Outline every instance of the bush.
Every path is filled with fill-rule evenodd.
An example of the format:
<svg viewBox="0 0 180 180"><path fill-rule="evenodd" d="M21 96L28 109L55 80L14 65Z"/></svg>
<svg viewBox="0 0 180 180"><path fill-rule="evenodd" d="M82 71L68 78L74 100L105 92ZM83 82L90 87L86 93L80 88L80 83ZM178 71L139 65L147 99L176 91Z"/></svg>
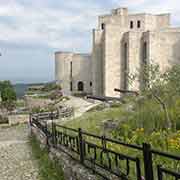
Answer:
<svg viewBox="0 0 180 180"><path fill-rule="evenodd" d="M1 92L2 105L7 109L11 111L15 108L16 94L14 89L11 83L9 82L11 81L2 81L4 82L0 82L0 94Z"/></svg>
<svg viewBox="0 0 180 180"><path fill-rule="evenodd" d="M49 150L43 149L43 151L40 147L39 143L36 139L35 136L31 136L33 137L30 137L30 145L32 149L32 152L34 157L37 161L39 165L39 175L40 180L64 180L64 177L63 172L57 160L53 161L49 158L48 151Z"/></svg>
<svg viewBox="0 0 180 180"><path fill-rule="evenodd" d="M42 89L42 91L48 92L54 90L61 90L61 88L62 90L61 85L54 83L47 83Z"/></svg>
<svg viewBox="0 0 180 180"><path fill-rule="evenodd" d="M4 116L0 115L0 124L8 124L8 122L9 122L7 117L2 117Z"/></svg>

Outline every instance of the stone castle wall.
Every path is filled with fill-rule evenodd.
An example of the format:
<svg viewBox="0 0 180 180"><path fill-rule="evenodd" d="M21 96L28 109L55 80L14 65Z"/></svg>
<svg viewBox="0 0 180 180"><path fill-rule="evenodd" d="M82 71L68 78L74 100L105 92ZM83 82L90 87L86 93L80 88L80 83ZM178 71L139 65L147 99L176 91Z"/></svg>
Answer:
<svg viewBox="0 0 180 180"><path fill-rule="evenodd" d="M126 73L133 74L137 74L138 70L140 72L143 66L143 63L154 63L159 64L162 72L163 72L174 63L180 63L180 28L174 28L170 26L170 14L161 14L155 15L146 13L130 14L129 13L127 8L119 8L114 10L109 14L99 16L97 29L93 29L93 37L92 58L89 56L78 55L71 53L56 53L56 80L61 81L63 87L68 91L70 82L73 81L73 90L77 91L77 84L80 80L84 82L85 86L84 91L96 95L115 96L119 96L120 93L114 92L114 88L133 90L139 90L144 86L142 81L135 81L130 83ZM73 61L73 79L70 79L69 70L70 72L70 61ZM88 87L90 82L92 82L92 86ZM146 44L146 49L144 49L144 44ZM125 45L127 49L125 51ZM144 55L145 51L147 55Z"/></svg>
<svg viewBox="0 0 180 180"><path fill-rule="evenodd" d="M55 67L56 67L55 71L55 75L56 81L60 83L61 84L63 89L66 94L71 94L69 93L78 91L78 83L81 82L82 82L84 86L84 90L83 91L87 93L91 93L92 91L92 84L91 86L92 80L92 65L91 56L88 54L75 54L71 52L59 52L55 53ZM71 84L72 82L72 86Z"/></svg>
<svg viewBox="0 0 180 180"><path fill-rule="evenodd" d="M97 52L96 43L93 48L93 57L96 57L93 61L97 61L101 58L101 64L96 63L96 70L93 69L95 72L99 70L98 74L95 74L96 86L93 87L93 92L99 92L99 89L102 89L101 94L107 96L119 96L119 93L114 92L114 88L133 90L138 90L143 86L142 81L135 81L132 83L127 82L128 86L125 89L125 86L127 79L127 74L125 74L125 60L126 62L127 70L129 74L135 74L142 69L143 57L144 50L143 46L146 41L147 45L147 49L146 60L153 63L159 64L162 72L166 70L168 66L170 66L175 62L179 62L179 58L180 52L178 51L179 45L180 36L179 29L170 27L170 14L166 14L154 15L145 13L137 14L129 14L126 8L114 9L110 15L104 15L99 17L98 29L95 30L95 32L101 32L101 34L97 33L93 33L93 39L99 40L98 43L105 49ZM126 42L127 47L126 54L124 48ZM102 33L105 36L102 40ZM101 78L98 76L102 74Z"/></svg>

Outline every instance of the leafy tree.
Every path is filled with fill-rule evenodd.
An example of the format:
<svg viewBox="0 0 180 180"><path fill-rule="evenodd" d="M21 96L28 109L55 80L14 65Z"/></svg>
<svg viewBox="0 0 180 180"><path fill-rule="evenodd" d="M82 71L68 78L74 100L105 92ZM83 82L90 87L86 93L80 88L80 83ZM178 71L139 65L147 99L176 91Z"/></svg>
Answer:
<svg viewBox="0 0 180 180"><path fill-rule="evenodd" d="M3 106L9 110L11 110L15 107L16 95L16 94L12 85L10 82L11 81L2 81L4 82L0 82L0 89L2 102Z"/></svg>
<svg viewBox="0 0 180 180"><path fill-rule="evenodd" d="M141 69L137 71L138 72L132 75L129 75L130 82L137 81L141 84L143 84L143 86L141 86L141 93L148 101L148 98L154 98L155 100L160 106L164 113L166 124L165 122L166 127L172 129L173 125L173 123L175 124L170 117L169 109L172 109L175 104L176 99L180 96L180 65L175 65L167 70L165 73L161 73L159 65L155 64L146 64L148 65L143 65Z"/></svg>

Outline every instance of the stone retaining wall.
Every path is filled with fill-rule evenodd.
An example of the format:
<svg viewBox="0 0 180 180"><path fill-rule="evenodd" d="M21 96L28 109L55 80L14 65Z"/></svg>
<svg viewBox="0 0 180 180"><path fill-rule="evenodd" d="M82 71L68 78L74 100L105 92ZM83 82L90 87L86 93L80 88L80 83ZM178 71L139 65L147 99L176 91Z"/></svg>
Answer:
<svg viewBox="0 0 180 180"><path fill-rule="evenodd" d="M9 125L14 125L23 123L27 123L29 120L29 114L16 114L14 115L9 115L8 118Z"/></svg>

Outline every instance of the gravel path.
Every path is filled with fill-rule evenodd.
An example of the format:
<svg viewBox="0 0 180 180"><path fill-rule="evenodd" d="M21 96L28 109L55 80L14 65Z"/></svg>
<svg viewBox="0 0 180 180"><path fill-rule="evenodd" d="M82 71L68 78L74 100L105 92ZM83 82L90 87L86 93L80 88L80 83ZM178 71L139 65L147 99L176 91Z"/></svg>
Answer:
<svg viewBox="0 0 180 180"><path fill-rule="evenodd" d="M28 129L27 125L18 125L20 126L16 126L7 128L1 128L0 126L0 180L38 180L38 169L37 162L32 158L31 149L28 144Z"/></svg>

